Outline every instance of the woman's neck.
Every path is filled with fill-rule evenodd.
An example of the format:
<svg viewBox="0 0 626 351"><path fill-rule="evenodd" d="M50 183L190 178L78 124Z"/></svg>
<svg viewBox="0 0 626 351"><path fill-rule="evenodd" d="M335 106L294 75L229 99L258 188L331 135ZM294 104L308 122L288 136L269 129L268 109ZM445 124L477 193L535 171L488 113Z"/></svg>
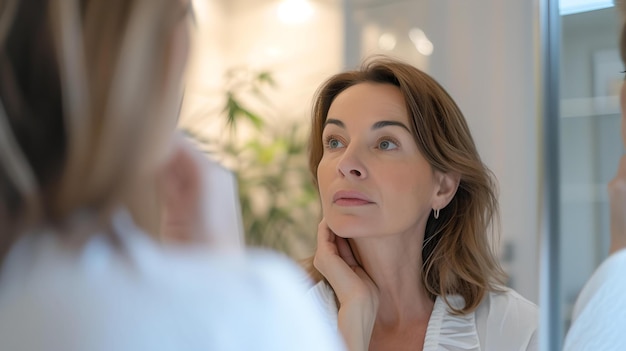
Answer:
<svg viewBox="0 0 626 351"><path fill-rule="evenodd" d="M379 307L376 323L388 327L399 326L417 321L428 321L434 305L425 288L422 279L422 238L416 235L408 236L397 235L392 237L364 238L349 239L350 244L357 259L379 289Z"/></svg>

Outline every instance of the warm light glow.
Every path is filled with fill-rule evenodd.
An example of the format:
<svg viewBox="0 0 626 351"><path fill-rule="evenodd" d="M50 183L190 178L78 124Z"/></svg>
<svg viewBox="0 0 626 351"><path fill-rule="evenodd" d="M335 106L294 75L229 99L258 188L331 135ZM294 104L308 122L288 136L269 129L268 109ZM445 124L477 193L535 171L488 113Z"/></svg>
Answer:
<svg viewBox="0 0 626 351"><path fill-rule="evenodd" d="M380 36L378 43L378 45L380 49L390 51L394 49L397 43L396 38L393 34L387 33L385 33Z"/></svg>
<svg viewBox="0 0 626 351"><path fill-rule="evenodd" d="M425 37L425 34L421 29L417 28L412 28L409 32L409 36L411 40L415 43L421 39Z"/></svg>
<svg viewBox="0 0 626 351"><path fill-rule="evenodd" d="M414 44L416 48L419 53L425 56L429 56L433 53L434 47L432 43L421 29L417 28L412 28L409 32L409 36L411 40Z"/></svg>
<svg viewBox="0 0 626 351"><path fill-rule="evenodd" d="M192 4L193 8L194 16L199 22L204 23L205 23L207 15L205 14L209 13L207 2L209 0L192 0Z"/></svg>
<svg viewBox="0 0 626 351"><path fill-rule="evenodd" d="M426 39L427 40L421 40L416 46L417 49L422 55L426 56L430 56L432 53L434 49L433 43Z"/></svg>
<svg viewBox="0 0 626 351"><path fill-rule="evenodd" d="M311 18L313 14L313 7L309 0L282 0L282 2L278 5L277 14L281 22L288 24L296 24L305 22Z"/></svg>
<svg viewBox="0 0 626 351"><path fill-rule="evenodd" d="M265 55L268 57L276 59L277 58L281 57L283 54L283 50L277 47L267 47L265 50Z"/></svg>

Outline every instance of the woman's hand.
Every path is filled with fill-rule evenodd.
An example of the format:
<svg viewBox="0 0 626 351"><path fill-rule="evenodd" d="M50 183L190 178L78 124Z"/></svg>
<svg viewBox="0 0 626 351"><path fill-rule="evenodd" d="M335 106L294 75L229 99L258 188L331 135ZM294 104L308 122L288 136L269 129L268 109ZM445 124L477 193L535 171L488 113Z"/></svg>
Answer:
<svg viewBox="0 0 626 351"><path fill-rule="evenodd" d="M611 254L620 250L626 248L626 155L621 157L616 176L608 183L608 190L610 202L610 223L611 241L610 252Z"/></svg>
<svg viewBox="0 0 626 351"><path fill-rule="evenodd" d="M123 200L130 211L137 225L147 232L167 242L184 243L190 243L197 242L200 235L205 229L200 221L201 181L202 176L198 152L182 135L177 134L173 138L169 153L157 173L140 179L131 188Z"/></svg>
<svg viewBox="0 0 626 351"><path fill-rule="evenodd" d="M200 156L196 154L198 152L181 136L177 136L173 146L172 152L161 171L157 186L161 203L161 219L160 227L161 235L167 242L187 243L199 241L206 229L202 226L200 209L201 179L199 160Z"/></svg>
<svg viewBox="0 0 626 351"><path fill-rule="evenodd" d="M379 301L378 290L373 281L358 263L347 240L338 236L332 232L323 218L318 227L318 233L317 248L313 262L316 269L327 279L334 291L340 303L338 317L338 324L349 350L354 351L368 349L372 331L377 313Z"/></svg>
<svg viewBox="0 0 626 351"><path fill-rule="evenodd" d="M203 243L213 247L230 250L240 251L243 246L238 199L236 192L236 180L233 174L216 163L212 161L182 136L179 136L175 142L172 154L161 171L158 185L161 201L161 212L160 231L162 236L166 241L182 243Z"/></svg>

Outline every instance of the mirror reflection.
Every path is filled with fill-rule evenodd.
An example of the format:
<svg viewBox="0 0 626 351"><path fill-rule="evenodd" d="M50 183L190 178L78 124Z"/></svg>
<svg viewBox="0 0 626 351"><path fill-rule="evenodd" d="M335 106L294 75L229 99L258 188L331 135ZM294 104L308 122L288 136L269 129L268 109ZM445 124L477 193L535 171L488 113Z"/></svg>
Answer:
<svg viewBox="0 0 626 351"><path fill-rule="evenodd" d="M538 196L538 167L537 104L534 53L537 49L531 24L537 11L532 4L522 2L504 5L494 0L489 6L476 6L456 1L269 1L197 1L198 35L181 122L187 130L201 135L207 148L231 169L242 170L250 166L250 172L241 172L239 177L246 232L251 243L280 248L299 258L308 256L315 245L315 228L320 217L317 190L311 187L305 159L308 123L312 96L319 85L331 75L343 69L357 68L364 58L376 54L384 54L399 58L430 74L449 91L465 115L482 158L498 179L499 189L501 239L498 243L501 260L509 276L507 283L532 301L538 302L537 210ZM284 21L286 11L292 11L291 21ZM236 129L226 124L232 120L237 121Z"/></svg>

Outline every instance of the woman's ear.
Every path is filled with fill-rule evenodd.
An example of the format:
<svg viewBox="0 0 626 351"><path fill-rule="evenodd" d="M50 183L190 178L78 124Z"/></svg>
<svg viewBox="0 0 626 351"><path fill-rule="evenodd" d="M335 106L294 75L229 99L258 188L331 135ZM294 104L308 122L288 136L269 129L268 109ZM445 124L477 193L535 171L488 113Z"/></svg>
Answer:
<svg viewBox="0 0 626 351"><path fill-rule="evenodd" d="M435 175L435 179L437 183L435 197L433 201L433 209L441 209L446 207L452 199L456 193L459 185L461 176L455 172L447 172L447 173L436 171Z"/></svg>

